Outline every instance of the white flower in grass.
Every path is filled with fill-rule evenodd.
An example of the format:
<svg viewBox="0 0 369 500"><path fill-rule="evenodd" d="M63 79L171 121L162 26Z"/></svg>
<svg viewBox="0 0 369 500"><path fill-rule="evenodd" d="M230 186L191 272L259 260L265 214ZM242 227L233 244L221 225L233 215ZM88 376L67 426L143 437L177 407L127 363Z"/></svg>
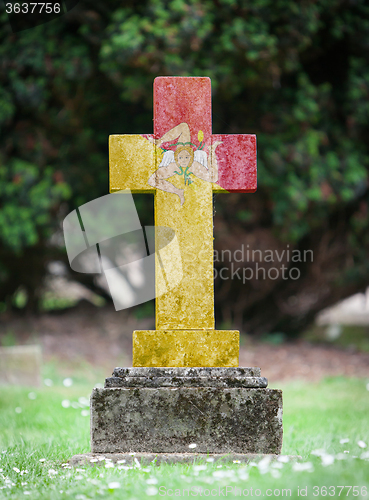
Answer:
<svg viewBox="0 0 369 500"><path fill-rule="evenodd" d="M105 468L114 468L114 464L112 462L108 462L105 464Z"/></svg>
<svg viewBox="0 0 369 500"><path fill-rule="evenodd" d="M37 394L35 392L31 392L28 394L28 398L31 400L35 400L37 398Z"/></svg>
<svg viewBox="0 0 369 500"><path fill-rule="evenodd" d="M49 476L53 476L57 475L57 471L53 469L49 469L48 472Z"/></svg>
<svg viewBox="0 0 369 500"><path fill-rule="evenodd" d="M244 473L243 474L239 474L239 476L238 476L240 480L245 481L247 481L249 479L249 475Z"/></svg>
<svg viewBox="0 0 369 500"><path fill-rule="evenodd" d="M156 487L152 486L150 487L146 490L146 494L149 496L154 496L158 493L158 489Z"/></svg>
<svg viewBox="0 0 369 500"><path fill-rule="evenodd" d="M207 466L205 465L194 465L193 468L194 471L202 471L207 469Z"/></svg>
<svg viewBox="0 0 369 500"><path fill-rule="evenodd" d="M88 406L89 408L90 404L88 398L84 397L79 397L78 400L80 404L84 406Z"/></svg>
<svg viewBox="0 0 369 500"><path fill-rule="evenodd" d="M90 461L91 463L95 463L99 461L97 458L91 458Z"/></svg>
<svg viewBox="0 0 369 500"><path fill-rule="evenodd" d="M272 463L271 466L272 469L282 469L283 467L283 463L276 461Z"/></svg>
<svg viewBox="0 0 369 500"><path fill-rule="evenodd" d="M297 463L293 464L292 469L297 472L305 471L312 472L314 471L313 465L311 462L308 462L304 463Z"/></svg>
<svg viewBox="0 0 369 500"><path fill-rule="evenodd" d="M237 464L241 463L240 460L233 460L233 463Z"/></svg>
<svg viewBox="0 0 369 500"><path fill-rule="evenodd" d="M44 462L47 460L44 458L40 459L39 458L39 462L43 463Z"/></svg>
<svg viewBox="0 0 369 500"><path fill-rule="evenodd" d="M20 473L20 470L18 468L14 467L13 466L13 470L17 473Z"/></svg>
<svg viewBox="0 0 369 500"><path fill-rule="evenodd" d="M21 482L21 486L24 486L28 484L27 482Z"/></svg>
<svg viewBox="0 0 369 500"><path fill-rule="evenodd" d="M340 444L345 444L349 442L349 438L344 438L340 439Z"/></svg>
<svg viewBox="0 0 369 500"><path fill-rule="evenodd" d="M271 469L270 472L273 478L279 479L281 476L281 474L279 470L275 469Z"/></svg>
<svg viewBox="0 0 369 500"><path fill-rule="evenodd" d="M150 478L146 480L146 483L149 484L157 484L158 482L159 481L155 478Z"/></svg>
<svg viewBox="0 0 369 500"><path fill-rule="evenodd" d="M90 411L86 409L84 409L81 411L81 415L84 417L86 417L90 415Z"/></svg>
<svg viewBox="0 0 369 500"><path fill-rule="evenodd" d="M193 443L191 445L190 443L188 447L191 449L193 449L197 447L197 444Z"/></svg>
<svg viewBox="0 0 369 500"><path fill-rule="evenodd" d="M64 399L66 400L63 400L61 404L63 408L69 408L71 405L70 401L68 399Z"/></svg>
<svg viewBox="0 0 369 500"><path fill-rule="evenodd" d="M20 407L16 407L15 410L16 413L18 414L22 413L22 408Z"/></svg>
<svg viewBox="0 0 369 500"><path fill-rule="evenodd" d="M210 457L205 460L210 463L214 462L214 458L212 457Z"/></svg>
<svg viewBox="0 0 369 500"><path fill-rule="evenodd" d="M264 474L269 471L269 466L271 459L271 457L267 456L265 457L259 461L258 466L258 468L261 474Z"/></svg>
<svg viewBox="0 0 369 500"><path fill-rule="evenodd" d="M285 455L281 455L277 458L278 462L283 463L288 463L289 461L289 457Z"/></svg>
<svg viewBox="0 0 369 500"><path fill-rule="evenodd" d="M223 478L227 476L226 473L226 471L222 471L218 470L220 471L214 471L212 474L213 477L216 478Z"/></svg>
<svg viewBox="0 0 369 500"><path fill-rule="evenodd" d="M54 386L53 385L53 381L50 379L48 378L44 380L44 384L48 387Z"/></svg>
<svg viewBox="0 0 369 500"><path fill-rule="evenodd" d="M119 461L118 459L117 464L121 464L126 463L126 460L124 459L120 460Z"/></svg>
<svg viewBox="0 0 369 500"><path fill-rule="evenodd" d="M321 456L326 454L326 451L323 449L318 449L311 451L311 454L317 456Z"/></svg>
<svg viewBox="0 0 369 500"><path fill-rule="evenodd" d="M367 446L367 445L364 441L360 440L357 442L357 443L360 448L366 448Z"/></svg>
<svg viewBox="0 0 369 500"><path fill-rule="evenodd" d="M72 378L68 378L70 377L63 379L63 385L66 387L71 387L73 385L73 381Z"/></svg>
<svg viewBox="0 0 369 500"><path fill-rule="evenodd" d="M110 482L108 485L108 489L111 490L117 489L121 487L120 483L118 482Z"/></svg>
<svg viewBox="0 0 369 500"><path fill-rule="evenodd" d="M324 466L328 466L333 464L335 459L334 455L326 454L321 456L322 464Z"/></svg>

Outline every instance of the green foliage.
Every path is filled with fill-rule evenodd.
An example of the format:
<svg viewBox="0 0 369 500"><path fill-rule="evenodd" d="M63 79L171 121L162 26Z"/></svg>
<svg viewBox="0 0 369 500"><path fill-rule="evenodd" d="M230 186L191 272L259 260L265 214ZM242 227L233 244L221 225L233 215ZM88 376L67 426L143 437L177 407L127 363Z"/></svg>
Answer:
<svg viewBox="0 0 369 500"><path fill-rule="evenodd" d="M365 1L358 1L353 8L338 1L304 2L303 6L284 0L264 0L247 4L235 1L206 2L177 0L172 2L156 0L137 7L123 7L115 11L101 47L101 68L121 90L123 98L136 100L148 95L148 79L154 74L207 75L212 77L215 97L223 107L232 101L232 122L239 132L256 132L258 136L259 162L259 186L267 191L273 202L273 219L281 238L298 241L317 226L340 205L348 203L361 196L367 185L368 147L362 140L368 121L369 74L366 67L369 14ZM222 110L221 117L228 115Z"/></svg>
<svg viewBox="0 0 369 500"><path fill-rule="evenodd" d="M352 245L360 255L359 241L367 233L369 218L364 206L368 206L368 175L369 71L367 65L369 54L369 8L366 1L310 0L299 3L288 0L257 0L250 2L235 0L147 0L143 2L109 2L109 8L100 0L92 4L83 0L69 14L39 27L13 34L2 13L0 57L1 200L0 239L13 253L48 240L65 214L73 208L108 192L108 134L152 132L152 80L159 75L204 75L212 77L214 132L256 133L258 137L259 196L263 198L272 229L279 238L297 243L345 207L361 206L352 214ZM246 224L251 220L243 207L235 219ZM7 289L5 274L0 272L0 285Z"/></svg>
<svg viewBox="0 0 369 500"><path fill-rule="evenodd" d="M70 197L70 187L64 182L55 183L53 178L54 174L52 168L45 168L42 172L37 166L15 158L6 166L0 166L0 195L3 205L0 215L0 237L3 243L17 253L24 247L37 244L41 238L45 239L51 236L50 230L54 225L52 219L52 211L59 205L61 201Z"/></svg>

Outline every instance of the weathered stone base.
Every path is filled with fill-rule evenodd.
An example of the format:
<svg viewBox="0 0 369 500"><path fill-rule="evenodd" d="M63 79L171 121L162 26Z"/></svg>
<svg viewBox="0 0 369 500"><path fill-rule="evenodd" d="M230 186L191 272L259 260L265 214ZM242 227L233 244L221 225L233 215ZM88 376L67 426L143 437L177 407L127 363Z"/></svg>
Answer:
<svg viewBox="0 0 369 500"><path fill-rule="evenodd" d="M271 462L277 460L282 455L264 454L221 454L177 453L160 453L156 454L150 453L123 453L107 454L85 453L87 454L76 455L72 457L68 463L72 466L82 466L86 465L97 466L101 465L105 466L106 463L111 462L115 464L125 466L134 467L149 465L172 464L179 463L188 464L212 462L219 464L228 463L234 463L247 464L252 461L258 461L266 457L270 457ZM283 462L290 461L295 461L302 458L299 456L283 456Z"/></svg>
<svg viewBox="0 0 369 500"><path fill-rule="evenodd" d="M259 377L258 369L232 368L175 368L172 374L168 368L147 368L147 377L143 367L139 373L137 368L130 369L115 369L113 378L107 379L105 389L94 389L91 398L91 447L93 453L189 453L193 452L203 454L213 453L220 454L279 454L282 446L282 392L278 390L266 389L266 379ZM165 387L158 386L158 379L165 380ZM126 380L126 387L122 386L121 378ZM189 382L189 378L193 379L193 386ZM232 386L232 377L236 383ZM195 443L197 447L188 447Z"/></svg>

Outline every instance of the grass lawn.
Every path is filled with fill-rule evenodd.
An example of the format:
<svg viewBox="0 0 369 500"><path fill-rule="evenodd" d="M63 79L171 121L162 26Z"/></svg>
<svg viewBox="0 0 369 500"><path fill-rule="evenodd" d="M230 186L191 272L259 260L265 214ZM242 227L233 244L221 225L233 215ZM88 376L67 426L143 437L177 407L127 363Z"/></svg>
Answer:
<svg viewBox="0 0 369 500"><path fill-rule="evenodd" d="M368 380L331 378L317 384L297 383L284 385L284 455L301 455L302 459L296 463L274 462L268 464L265 459L247 466L231 462L227 466L208 461L201 461L193 465L169 465L155 466L148 464L128 468L123 464L107 468L104 463L98 467L68 468L67 461L72 455L89 451L89 436L88 399L92 387L81 383L67 388L60 384L38 390L21 387L0 387L0 498L17 498L58 499L73 498L80 500L91 498L131 499L176 497L181 498L196 497L228 498L264 496L295 498L305 496L310 499L316 497L369 498L369 391Z"/></svg>

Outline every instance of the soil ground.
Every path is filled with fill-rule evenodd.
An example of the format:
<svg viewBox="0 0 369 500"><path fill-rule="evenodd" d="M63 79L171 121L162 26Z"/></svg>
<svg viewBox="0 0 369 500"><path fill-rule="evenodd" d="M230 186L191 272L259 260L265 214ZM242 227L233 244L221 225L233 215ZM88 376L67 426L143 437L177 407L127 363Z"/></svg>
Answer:
<svg viewBox="0 0 369 500"><path fill-rule="evenodd" d="M115 312L113 308L107 306L99 308L83 302L75 308L63 312L44 314L37 317L13 317L2 315L0 322L0 344L9 344L11 339L16 344L41 343L43 350L43 357L46 362L56 362L66 366L76 366L87 363L108 377L115 366L131 366L132 338L132 330L155 329L154 320L150 318L138 320L126 311ZM277 381L298 380L317 381L328 376L369 377L369 353L322 344L314 344L302 340L275 345L270 343L253 340L245 335L241 335L240 366L261 366L262 375L267 377L270 384L275 385Z"/></svg>

